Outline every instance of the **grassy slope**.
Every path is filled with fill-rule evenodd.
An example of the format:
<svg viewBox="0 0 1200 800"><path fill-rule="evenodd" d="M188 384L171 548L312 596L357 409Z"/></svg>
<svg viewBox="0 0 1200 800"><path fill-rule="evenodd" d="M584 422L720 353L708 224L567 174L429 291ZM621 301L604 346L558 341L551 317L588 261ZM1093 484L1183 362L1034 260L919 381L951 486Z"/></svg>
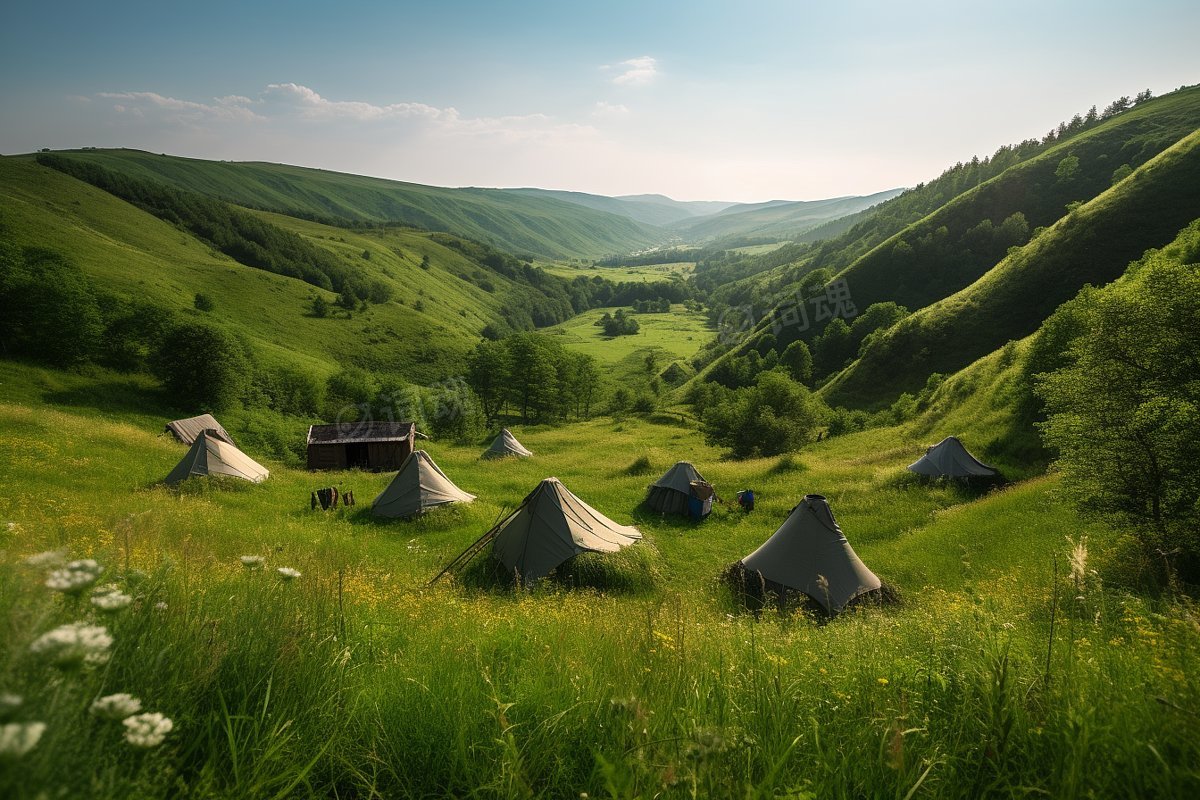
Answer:
<svg viewBox="0 0 1200 800"><path fill-rule="evenodd" d="M242 205L303 216L377 222L397 222L480 240L517 254L536 254L551 257L594 257L629 252L663 240L663 234L625 217L545 197L528 197L499 190L470 188L454 189L421 185L278 164L217 162L166 156L131 150L69 151L70 157L90 160L110 169L166 183Z"/></svg>
<svg viewBox="0 0 1200 800"><path fill-rule="evenodd" d="M799 235L808 230L847 215L858 213L868 207L885 201L898 194L900 190L890 190L867 196L839 198L814 201L798 201L747 210L731 209L708 217L681 220L670 227L690 241L697 242L730 237L753 236L773 236L788 238Z"/></svg>
<svg viewBox="0 0 1200 800"><path fill-rule="evenodd" d="M597 267L572 265L559 262L536 263L548 272L568 278L598 276L617 283L626 282L646 283L670 280L677 275L686 279L694 270L694 262L676 262L635 267Z"/></svg>
<svg viewBox="0 0 1200 800"><path fill-rule="evenodd" d="M323 375L348 362L406 372L417 382L432 382L445 376L441 372L476 341L478 330L498 316L499 299L470 282L474 276L483 275L501 291L512 285L504 277L482 269L456 252L417 232L395 231L361 234L277 215L264 214L272 223L297 232L345 259L368 277L390 284L396 299L347 318L318 319L307 314L310 299L320 294L332 303L336 296L299 281L249 268L213 251L177 229L105 193L24 159L4 158L0 160L0 217L12 238L20 244L53 247L69 255L107 293L143 299L182 314L196 314L191 303L197 291L210 295L217 307L205 317L247 337L266 360L293 362ZM419 269L423 256L429 255L430 270ZM412 307L419 298L425 309L419 313Z"/></svg>
<svg viewBox="0 0 1200 800"><path fill-rule="evenodd" d="M157 434L163 420L127 408L110 414L38 401L40 383L86 379L5 364L0 386L0 468L9 488L0 498L0 546L0 609L8 623L0 648L0 683L26 697L26 714L50 723L38 749L0 775L0 789L19 799L53 787L100 797L173 795L176 775L198 795L265 796L283 792L320 795L525 796L741 796L753 789L765 797L801 789L819 796L903 795L920 782L931 797L978 797L981 782L1003 792L1183 796L1196 788L1196 725L1189 711L1200 687L1187 664L1200 653L1200 637L1171 611L1154 618L1141 601L1087 590L1069 624L1060 618L1051 663L1055 681L1043 683L1052 554L1065 552L1064 534L1089 536L1094 559L1117 542L1111 530L1081 522L1056 499L1052 477L983 497L905 480L902 467L920 452L921 436L907 429L877 430L820 443L782 470L778 459L726 463L691 430L630 419L515 431L538 456L501 465L478 460L482 447L428 443L439 464L480 501L412 523L373 524L358 513L313 513L306 508L309 489L334 481L368 501L390 476L349 473L316 476L274 465L267 484L216 489L197 485L177 494L154 484L183 453L183 447ZM605 514L640 525L655 550L656 588L640 594L540 591L522 598L422 584L546 474L555 474ZM734 615L713 580L720 568L757 547L805 492L823 492L862 559L903 591L903 607L845 618L824 629L792 620ZM109 669L55 686L25 650L33 635L82 613L38 587L39 572L13 566L19 557L52 547L101 560L117 581L128 566L150 574L137 590L147 601L107 622L118 641ZM761 502L749 516L721 507L700 529L643 515L636 507L653 475L627 476L623 467L644 453L658 472L678 458L692 459L725 496L751 485ZM85 716L91 696L129 690L178 723L163 749L129 760L113 730ZM253 552L304 573L292 586L243 573L235 558Z"/></svg>
<svg viewBox="0 0 1200 800"><path fill-rule="evenodd" d="M1046 317L1087 283L1102 284L1117 278L1144 250L1165 246L1200 213L1200 132L1193 133L1149 162L1126 179L1064 218L1029 244L1005 259L973 284L905 319L824 389L827 398L834 404L867 406L885 404L901 392L918 389L931 372L953 372L1001 346L1006 340L1021 338L1033 332Z"/></svg>

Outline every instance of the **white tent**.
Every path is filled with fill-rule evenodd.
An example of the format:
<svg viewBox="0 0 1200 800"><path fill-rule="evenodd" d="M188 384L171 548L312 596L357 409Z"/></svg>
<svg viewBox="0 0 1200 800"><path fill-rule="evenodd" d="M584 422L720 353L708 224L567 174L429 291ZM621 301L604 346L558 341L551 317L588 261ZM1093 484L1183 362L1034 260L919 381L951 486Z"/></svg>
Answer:
<svg viewBox="0 0 1200 800"><path fill-rule="evenodd" d="M484 453L483 458L496 458L509 456L526 457L532 456L534 454L524 447L507 428L502 428L500 433Z"/></svg>
<svg viewBox="0 0 1200 800"><path fill-rule="evenodd" d="M714 493L712 487L690 462L680 461L673 466L650 487L645 503L652 510L667 513L686 515L690 513L689 500L695 496L700 508L699 516L706 516L711 510Z"/></svg>
<svg viewBox="0 0 1200 800"><path fill-rule="evenodd" d="M929 447L922 457L906 468L910 471L930 477L970 478L975 477L997 477L999 474L997 470L981 462L969 453L957 437L949 436L936 445Z"/></svg>
<svg viewBox="0 0 1200 800"><path fill-rule="evenodd" d="M410 517L439 506L459 502L469 503L476 499L474 495L464 492L451 481L424 450L416 450L407 456L394 478L372 503L372 512L375 516L388 517Z"/></svg>
<svg viewBox="0 0 1200 800"><path fill-rule="evenodd" d="M220 475L235 477L257 483L261 482L269 476L269 471L241 451L235 446L210 435L206 432L200 432L188 452L166 478L165 482L169 485L174 485L193 476Z"/></svg>
<svg viewBox="0 0 1200 800"><path fill-rule="evenodd" d="M230 444L236 444L228 433L211 414L203 414L195 417L177 420L167 423L164 430L173 434L177 440L187 445L193 444L200 433L206 432Z"/></svg>
<svg viewBox="0 0 1200 800"><path fill-rule="evenodd" d="M819 495L806 495L769 539L740 563L747 571L758 573L768 582L806 594L819 604L832 616L857 596L881 589L881 581L858 558L836 522L825 498Z"/></svg>
<svg viewBox="0 0 1200 800"><path fill-rule="evenodd" d="M642 539L642 535L635 527L620 525L591 507L567 489L556 477L545 478L525 499L520 507L497 527L493 539L493 555L510 574L515 572L527 583L539 579L570 558L585 552L615 552Z"/></svg>

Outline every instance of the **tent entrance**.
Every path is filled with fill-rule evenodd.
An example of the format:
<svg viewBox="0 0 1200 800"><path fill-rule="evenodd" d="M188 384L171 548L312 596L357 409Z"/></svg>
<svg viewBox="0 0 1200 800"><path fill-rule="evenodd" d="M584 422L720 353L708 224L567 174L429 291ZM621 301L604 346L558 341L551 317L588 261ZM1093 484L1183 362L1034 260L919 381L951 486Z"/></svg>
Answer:
<svg viewBox="0 0 1200 800"><path fill-rule="evenodd" d="M351 443L346 445L346 463L348 468L368 469L370 465L368 443Z"/></svg>

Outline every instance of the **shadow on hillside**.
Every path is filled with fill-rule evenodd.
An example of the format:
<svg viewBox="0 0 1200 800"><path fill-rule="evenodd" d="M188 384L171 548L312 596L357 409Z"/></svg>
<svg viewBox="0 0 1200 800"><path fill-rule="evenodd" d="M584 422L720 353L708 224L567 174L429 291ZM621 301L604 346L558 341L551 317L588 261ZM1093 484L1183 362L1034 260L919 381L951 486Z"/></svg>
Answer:
<svg viewBox="0 0 1200 800"><path fill-rule="evenodd" d="M80 387L47 391L41 397L46 404L83 408L88 408L107 413L132 417L161 416L165 419L174 418L164 402L164 397L160 389L150 387L135 378L111 378Z"/></svg>

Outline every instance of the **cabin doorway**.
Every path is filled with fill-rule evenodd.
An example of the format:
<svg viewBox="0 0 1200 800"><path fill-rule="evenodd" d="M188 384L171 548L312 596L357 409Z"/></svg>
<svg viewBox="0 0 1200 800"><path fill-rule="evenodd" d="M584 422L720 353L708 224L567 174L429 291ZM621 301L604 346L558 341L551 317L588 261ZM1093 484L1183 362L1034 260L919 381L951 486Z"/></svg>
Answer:
<svg viewBox="0 0 1200 800"><path fill-rule="evenodd" d="M367 443L352 443L346 445L346 463L348 468L368 469L370 467L368 445Z"/></svg>

